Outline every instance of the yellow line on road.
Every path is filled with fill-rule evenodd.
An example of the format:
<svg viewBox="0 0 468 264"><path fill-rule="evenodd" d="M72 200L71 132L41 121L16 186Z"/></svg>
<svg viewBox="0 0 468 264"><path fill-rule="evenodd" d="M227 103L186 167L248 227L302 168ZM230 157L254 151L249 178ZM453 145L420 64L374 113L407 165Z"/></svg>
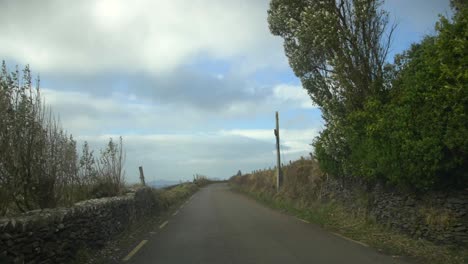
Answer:
<svg viewBox="0 0 468 264"><path fill-rule="evenodd" d="M127 255L124 259L123 257L123 261L127 261L137 253L148 241L149 240L143 240Z"/></svg>
<svg viewBox="0 0 468 264"><path fill-rule="evenodd" d="M177 215L179 211L178 210L171 215L176 216Z"/></svg>
<svg viewBox="0 0 468 264"><path fill-rule="evenodd" d="M161 229L165 227L168 223L168 221L166 221L162 223L159 227Z"/></svg>
<svg viewBox="0 0 468 264"><path fill-rule="evenodd" d="M333 234L337 236L347 240L361 245L365 247L369 247L370 246L362 242L354 240L350 238L344 236L337 233L332 232L332 234Z"/></svg>

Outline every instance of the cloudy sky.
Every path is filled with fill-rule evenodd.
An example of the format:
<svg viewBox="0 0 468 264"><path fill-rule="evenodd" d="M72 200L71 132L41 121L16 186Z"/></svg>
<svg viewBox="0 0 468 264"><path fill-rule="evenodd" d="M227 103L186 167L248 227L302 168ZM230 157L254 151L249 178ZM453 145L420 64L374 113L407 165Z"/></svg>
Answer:
<svg viewBox="0 0 468 264"><path fill-rule="evenodd" d="M46 101L60 117L63 126L81 142L87 140L96 148L106 143L109 137L123 136L127 155L127 182L137 182L138 166L143 164L147 179L188 180L196 173L221 178L229 177L239 170L245 172L274 165L274 111L280 111L283 158L286 162L307 155L312 151L310 144L322 127L321 113L313 104L290 69L282 47L282 40L269 34L267 22L268 0L160 0L30 1L0 0L0 59L5 60L11 69L16 65L30 64L34 73L41 75L41 85ZM434 33L433 26L440 14L450 14L448 0L388 0L384 7L391 13L391 20L398 24L391 54L400 52L425 35Z"/></svg>

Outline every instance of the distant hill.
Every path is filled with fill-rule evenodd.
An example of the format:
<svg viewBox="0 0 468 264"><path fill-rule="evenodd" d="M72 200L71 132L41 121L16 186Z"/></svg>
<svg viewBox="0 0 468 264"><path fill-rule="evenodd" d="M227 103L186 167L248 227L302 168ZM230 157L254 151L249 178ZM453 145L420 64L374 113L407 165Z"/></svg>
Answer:
<svg viewBox="0 0 468 264"><path fill-rule="evenodd" d="M163 179L159 180L158 180L147 182L147 185L156 188L163 188L169 186L175 185L181 183L178 181L170 180L166 180Z"/></svg>

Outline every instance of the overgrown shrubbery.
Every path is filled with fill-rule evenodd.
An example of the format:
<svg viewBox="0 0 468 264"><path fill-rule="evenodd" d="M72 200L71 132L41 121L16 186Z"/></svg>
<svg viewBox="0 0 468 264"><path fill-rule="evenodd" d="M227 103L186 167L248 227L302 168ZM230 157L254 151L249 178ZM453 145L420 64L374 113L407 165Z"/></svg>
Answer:
<svg viewBox="0 0 468 264"><path fill-rule="evenodd" d="M95 158L87 143L83 145L82 155L77 154L76 141L64 131L57 119L45 105L40 95L39 80L37 80L34 87L29 66L25 67L21 74L18 69L11 73L8 72L5 62L3 62L0 77L0 215L4 215L41 208L49 208L64 205L69 205L79 200L96 197L120 194L124 179L123 166L124 158L122 146L122 139L116 143L111 139L106 148L101 152L99 157Z"/></svg>
<svg viewBox="0 0 468 264"><path fill-rule="evenodd" d="M325 122L325 128L314 142L315 155L324 171L338 177L364 179L371 183L380 182L420 191L441 188L466 188L468 184L468 79L468 9L464 1L452 1L455 14L452 21L442 16L436 26L437 35L427 37L404 53L396 56L393 64L386 63L387 52L390 46L392 28L388 29L388 14L381 9L381 1L302 1L272 0L269 12L269 22L272 33L285 39L285 50L293 69L317 105L321 108Z"/></svg>

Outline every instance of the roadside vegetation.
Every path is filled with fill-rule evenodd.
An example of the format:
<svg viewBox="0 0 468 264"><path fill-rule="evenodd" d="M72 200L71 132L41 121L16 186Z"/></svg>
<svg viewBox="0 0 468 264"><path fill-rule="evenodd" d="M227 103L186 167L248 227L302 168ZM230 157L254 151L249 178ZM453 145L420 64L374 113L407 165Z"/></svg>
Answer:
<svg viewBox="0 0 468 264"><path fill-rule="evenodd" d="M169 209L172 205L177 204L185 200L198 190L199 186L194 183L182 183L184 184L177 185L170 188L162 189L156 189L152 188L155 199L159 205L159 209L165 210Z"/></svg>
<svg viewBox="0 0 468 264"><path fill-rule="evenodd" d="M37 209L71 205L76 202L87 199L119 195L124 191L124 174L123 165L125 161L122 137L117 140L110 139L106 147L96 155L85 141L79 154L77 147L77 142L61 125L59 120L45 103L41 95L39 78L34 83L29 65L20 72L19 68L10 73L3 61L0 74L0 216L6 216Z"/></svg>
<svg viewBox="0 0 468 264"><path fill-rule="evenodd" d="M276 193L276 173L274 169L259 170L249 174L233 176L230 180L230 184L233 189L243 193L270 207L281 210L297 217L318 225L328 230L367 244L386 254L413 259L417 263L462 264L468 260L468 249L452 246L441 246L425 240L412 238L376 222L368 213L368 201L364 192L361 199L353 201L353 208L343 204L339 199L326 199L324 189L327 176L321 171L316 160L309 158L304 158L293 162L283 167L285 177L283 186L280 192ZM427 214L429 218L432 214Z"/></svg>
<svg viewBox="0 0 468 264"><path fill-rule="evenodd" d="M285 52L296 75L322 113L325 124L323 129L313 143L315 156L324 172L339 178L366 180L369 184L380 183L395 186L403 190L422 192L435 189L465 189L468 185L468 66L468 9L466 1L452 0L453 18L441 16L435 27L436 34L424 38L404 52L395 56L393 63L389 62L388 56L395 27L389 21L389 15L382 7L382 1L377 0L361 1L342 0L336 1L305 1L271 0L268 20L271 32L284 39Z"/></svg>

